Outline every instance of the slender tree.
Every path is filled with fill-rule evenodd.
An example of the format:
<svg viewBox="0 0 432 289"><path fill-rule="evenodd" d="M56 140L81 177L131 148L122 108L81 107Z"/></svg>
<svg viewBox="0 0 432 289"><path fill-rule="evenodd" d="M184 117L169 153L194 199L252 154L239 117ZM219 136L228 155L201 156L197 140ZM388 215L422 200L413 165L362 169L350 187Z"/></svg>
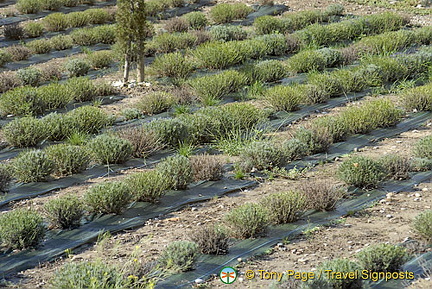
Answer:
<svg viewBox="0 0 432 289"><path fill-rule="evenodd" d="M136 60L138 69L137 77L139 82L144 81L144 61L145 39L152 35L153 29L152 25L146 20L146 13L144 0L117 0L117 6L116 19L117 23L116 30L117 42L124 56L124 69L123 82L128 83L130 66L133 60Z"/></svg>

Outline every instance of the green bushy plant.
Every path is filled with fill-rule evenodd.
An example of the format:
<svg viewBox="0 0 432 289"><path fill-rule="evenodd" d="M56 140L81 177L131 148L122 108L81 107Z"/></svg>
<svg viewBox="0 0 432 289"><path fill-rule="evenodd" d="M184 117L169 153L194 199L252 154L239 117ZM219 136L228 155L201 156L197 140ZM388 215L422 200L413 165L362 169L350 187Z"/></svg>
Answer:
<svg viewBox="0 0 432 289"><path fill-rule="evenodd" d="M80 262L69 262L62 266L61 269L56 271L49 283L55 288L125 288L129 282L129 280L125 280L123 272L118 268L100 261L84 261Z"/></svg>
<svg viewBox="0 0 432 289"><path fill-rule="evenodd" d="M219 226L215 226L207 225L207 226L200 228L192 233L191 240L197 244L202 254L221 255L228 253L229 243L229 239L226 230Z"/></svg>
<svg viewBox="0 0 432 289"><path fill-rule="evenodd" d="M79 102L90 101L94 100L97 95L98 91L96 86L94 85L92 80L86 77L74 77L67 80L65 85L67 92L72 99Z"/></svg>
<svg viewBox="0 0 432 289"><path fill-rule="evenodd" d="M71 95L67 89L65 85L53 82L47 85L42 86L37 89L37 96L41 104L41 112L48 110L54 109L63 108L73 100Z"/></svg>
<svg viewBox="0 0 432 289"><path fill-rule="evenodd" d="M305 210L307 205L305 196L298 192L291 191L287 192L274 193L262 199L260 203L269 213L269 220L274 224L284 224L293 222L299 219Z"/></svg>
<svg viewBox="0 0 432 289"><path fill-rule="evenodd" d="M90 23L90 18L88 14L80 11L76 12L73 12L66 14L66 19L68 27L81 27L85 26Z"/></svg>
<svg viewBox="0 0 432 289"><path fill-rule="evenodd" d="M29 42L26 43L26 48L30 51L36 54L44 54L48 53L52 50L52 46L50 40L48 39L36 39L38 40L33 40ZM24 58L27 59L30 55L29 53L29 55ZM18 59L14 61L18 61L23 59Z"/></svg>
<svg viewBox="0 0 432 289"><path fill-rule="evenodd" d="M104 9L98 9L92 8L94 9L88 9L82 12L85 15L89 18L89 23L92 24L103 24L111 21L114 20L113 16L108 10Z"/></svg>
<svg viewBox="0 0 432 289"><path fill-rule="evenodd" d="M218 41L225 41L242 40L246 38L247 36L247 32L240 27L238 26L234 26L218 25L216 26L212 26L210 30L210 34L211 34L213 40Z"/></svg>
<svg viewBox="0 0 432 289"><path fill-rule="evenodd" d="M312 129L308 129L304 127L301 127L296 130L295 134L295 138L297 139L306 145L308 149L308 153L311 154L326 152L329 148L331 144L332 140L331 136L329 134L326 130L320 130L320 131Z"/></svg>
<svg viewBox="0 0 432 289"><path fill-rule="evenodd" d="M190 82L191 87L194 89L200 99L205 102L209 99L220 99L228 94L236 91L245 85L247 80L244 74L234 70L230 70L220 73L208 76L199 77L192 80Z"/></svg>
<svg viewBox="0 0 432 289"><path fill-rule="evenodd" d="M240 154L239 158L240 158L238 165L244 172L249 172L254 168L260 170L271 169L275 167L278 167L284 164L285 160L283 153L275 144L269 141L260 141L256 142L252 142L244 148Z"/></svg>
<svg viewBox="0 0 432 289"><path fill-rule="evenodd" d="M186 14L182 17L185 18L187 20L191 29L201 29L205 27L208 23L208 21L204 13L200 12L191 12Z"/></svg>
<svg viewBox="0 0 432 289"><path fill-rule="evenodd" d="M240 64L244 62L248 56L248 53L243 43L230 41L232 42L213 42L205 43L197 47L192 53L192 54L198 62L200 67L204 68L213 69L223 69L236 64Z"/></svg>
<svg viewBox="0 0 432 289"><path fill-rule="evenodd" d="M332 74L330 73L312 73L308 75L308 81L309 87L313 86L314 88L308 90L308 102L313 103L318 103L325 102L328 98L342 94L343 88L341 81Z"/></svg>
<svg viewBox="0 0 432 289"><path fill-rule="evenodd" d="M230 229L230 234L232 237L241 239L254 238L258 237L266 233L269 224L269 220L268 211L258 204L250 203L246 203L232 210L227 214L225 215L224 220L225 225Z"/></svg>
<svg viewBox="0 0 432 289"><path fill-rule="evenodd" d="M389 99L377 99L365 103L360 107L350 107L342 112L341 116L342 120L353 134L358 133L366 133L377 128L384 127L389 127L394 125L399 122L399 121L402 116L402 111L396 107Z"/></svg>
<svg viewBox="0 0 432 289"><path fill-rule="evenodd" d="M56 141L62 140L66 138L72 134L75 129L73 123L70 118L62 114L54 112L49 114L45 116L39 121L43 123L43 127L46 133L49 140Z"/></svg>
<svg viewBox="0 0 432 289"><path fill-rule="evenodd" d="M161 266L171 271L178 272L183 272L187 271L192 270L196 263L198 258L199 250L197 244L189 241L175 241L168 245L166 249L162 253L158 261Z"/></svg>
<svg viewBox="0 0 432 289"><path fill-rule="evenodd" d="M159 140L166 146L177 147L181 143L182 143L187 139L189 135L189 131L187 126L181 121L175 118L173 119L157 119L149 123L146 127L154 132Z"/></svg>
<svg viewBox="0 0 432 289"><path fill-rule="evenodd" d="M348 184L353 186L360 187L369 188L376 187L380 181L384 178L385 174L385 170L380 163L367 157L359 156L353 156L341 164L338 169L338 175L341 180Z"/></svg>
<svg viewBox="0 0 432 289"><path fill-rule="evenodd" d="M150 47L154 48L156 52L163 53L168 53L183 49L185 49L196 45L197 36L191 33L162 33L154 36L152 40L149 44Z"/></svg>
<svg viewBox="0 0 432 289"><path fill-rule="evenodd" d="M150 170L148 171L140 172L132 175L127 178L125 182L128 186L134 200L138 201L155 203L161 198L170 187L170 185L167 181L166 177L160 172L156 170Z"/></svg>
<svg viewBox="0 0 432 289"><path fill-rule="evenodd" d="M245 44L248 48L250 57L257 59L261 58L265 56L280 56L285 54L288 50L288 45L287 40L283 34L268 34L266 35L258 36L248 42L245 42Z"/></svg>
<svg viewBox="0 0 432 289"><path fill-rule="evenodd" d="M26 115L36 114L43 111L43 104L38 96L37 89L29 86L21 86L8 91L2 95L2 98L0 98L0 108L3 114Z"/></svg>
<svg viewBox="0 0 432 289"><path fill-rule="evenodd" d="M12 179L12 174L11 169L9 165L0 163L0 192L6 192L10 182Z"/></svg>
<svg viewBox="0 0 432 289"><path fill-rule="evenodd" d="M421 111L432 111L432 85L425 85L405 90L402 93L402 98L403 106L410 111L414 110Z"/></svg>
<svg viewBox="0 0 432 289"><path fill-rule="evenodd" d="M27 68L19 69L17 72L17 76L21 81L24 85L37 86L38 86L41 80L41 75L42 77L40 70L34 67L29 67Z"/></svg>
<svg viewBox="0 0 432 289"><path fill-rule="evenodd" d="M24 35L29 38L33 38L41 36L44 32L44 29L42 23L36 22L29 22L25 24L24 24L23 28L24 32Z"/></svg>
<svg viewBox="0 0 432 289"><path fill-rule="evenodd" d="M340 117L336 116L332 116L330 117L322 117L314 119L311 123L310 126L312 130L318 132L322 132L322 134L328 135L331 139L331 143L339 142L345 140L348 134L349 129L346 124Z"/></svg>
<svg viewBox="0 0 432 289"><path fill-rule="evenodd" d="M84 207L81 201L75 196L67 195L62 197L50 200L44 205L44 211L52 226L62 229L70 229L78 227L81 219L84 214Z"/></svg>
<svg viewBox="0 0 432 289"><path fill-rule="evenodd" d="M172 94L165 92L160 91L156 92L153 92L143 95L134 106L143 113L148 115L152 115L160 113L168 110L175 104L175 100Z"/></svg>
<svg viewBox="0 0 432 289"><path fill-rule="evenodd" d="M326 60L324 56L316 50L304 50L294 55L288 60L287 64L290 70L290 71L300 73L304 72L319 71L323 70L326 66Z"/></svg>
<svg viewBox="0 0 432 289"><path fill-rule="evenodd" d="M93 69L99 69L109 67L112 63L114 59L114 56L111 50L102 50L100 51L94 51L90 53L87 55L87 59Z"/></svg>
<svg viewBox="0 0 432 289"><path fill-rule="evenodd" d="M309 150L308 145L295 138L292 138L281 143L280 145L280 149L286 161L290 161L299 159L304 156L308 154Z"/></svg>
<svg viewBox="0 0 432 289"><path fill-rule="evenodd" d="M186 79L192 73L195 68L195 66L193 62L179 52L164 54L157 56L151 66L154 71L160 76L170 77L177 79Z"/></svg>
<svg viewBox="0 0 432 289"><path fill-rule="evenodd" d="M24 117L20 118L16 118L3 127L3 132L4 136L9 143L13 146L20 147L27 147L34 146L40 143L47 135L44 125L37 119L32 117Z"/></svg>
<svg viewBox="0 0 432 289"><path fill-rule="evenodd" d="M73 47L73 43L72 38L68 35L58 35L49 39L50 45L54 50L62 50L69 49Z"/></svg>
<svg viewBox="0 0 432 289"><path fill-rule="evenodd" d="M409 172L411 171L411 160L407 157L396 155L387 155L382 157L379 161L384 168L385 168L387 173L387 177L396 180L400 180L407 179L411 176L409 176Z"/></svg>
<svg viewBox="0 0 432 289"><path fill-rule="evenodd" d="M65 68L67 71L69 75L69 77L77 77L82 76L87 74L90 69L90 65L87 61L83 59L75 58L76 59L71 59L65 64Z"/></svg>
<svg viewBox="0 0 432 289"><path fill-rule="evenodd" d="M257 34L263 34L280 33L285 31L285 23L279 18L274 17L274 16L267 15L265 16L258 17L254 20L253 25Z"/></svg>
<svg viewBox="0 0 432 289"><path fill-rule="evenodd" d="M432 136L426 136L417 142L414 147L414 152L415 156L422 158L425 158L432 159Z"/></svg>
<svg viewBox="0 0 432 289"><path fill-rule="evenodd" d="M192 180L192 166L190 160L186 157L180 155L176 155L167 158L156 166L157 171L161 173L166 180L170 187L176 190L181 190L186 189L188 185Z"/></svg>
<svg viewBox="0 0 432 289"><path fill-rule="evenodd" d="M20 153L13 161L12 166L15 178L19 181L25 183L34 182L45 181L48 177L54 170L54 164L47 156L44 151L38 150L31 150Z"/></svg>
<svg viewBox="0 0 432 289"><path fill-rule="evenodd" d="M408 256L406 248L390 244L377 244L379 245L370 246L366 248L359 252L356 256L364 270L370 270L374 272L395 272L400 270L402 265L408 260Z"/></svg>
<svg viewBox="0 0 432 289"><path fill-rule="evenodd" d="M65 144L59 144L48 147L45 151L47 156L54 164L54 170L56 174L63 176L69 175L80 172L86 169L89 163L90 159L89 154L84 147L76 146Z"/></svg>
<svg viewBox="0 0 432 289"><path fill-rule="evenodd" d="M355 272L356 270L360 270L360 267L358 263L351 261L347 259L335 259L324 262L318 266L317 271L322 270L330 270L333 272L339 272L347 274L351 272ZM363 288L362 281L360 278L356 279L349 278L343 279L339 279L333 278L329 279L325 273L324 278L328 283L330 287L328 288L341 289L359 289Z"/></svg>
<svg viewBox="0 0 432 289"><path fill-rule="evenodd" d="M223 3L217 5L210 10L210 15L213 21L218 24L231 22L232 20L245 18L247 15L253 11L253 9L245 4L241 3L231 4Z"/></svg>
<svg viewBox="0 0 432 289"><path fill-rule="evenodd" d="M263 99L267 102L269 106L278 111L293 111L298 109L300 104L302 101L304 94L303 86L299 85L291 85L285 86L281 85L277 85L266 90L264 93Z"/></svg>
<svg viewBox="0 0 432 289"><path fill-rule="evenodd" d="M125 183L121 182L104 182L96 185L90 188L86 193L84 197L84 201L89 208L91 212L105 214L120 214L127 207L131 200L131 195L128 187Z"/></svg>
<svg viewBox="0 0 432 289"><path fill-rule="evenodd" d="M91 134L99 132L103 128L112 123L112 118L107 115L104 111L96 107L92 106L82 106L71 111L67 113L66 117L69 119L72 124L72 126L76 131Z"/></svg>
<svg viewBox="0 0 432 289"><path fill-rule="evenodd" d="M7 63L11 61L12 61L12 56L8 51L4 49L0 49L0 66L2 66Z"/></svg>
<svg viewBox="0 0 432 289"><path fill-rule="evenodd" d="M63 1L61 0L39 0L41 3L42 10L47 10L56 11L60 9L63 5Z"/></svg>
<svg viewBox="0 0 432 289"><path fill-rule="evenodd" d="M272 82L280 80L286 76L287 76L287 72L285 67L282 62L275 60L266 60L256 64L256 65L252 67L251 75L251 79L255 81L266 82Z"/></svg>
<svg viewBox="0 0 432 289"><path fill-rule="evenodd" d="M37 213L31 210L25 209L15 209L0 216L0 240L8 247L16 249L25 249L38 246L44 238L46 229L43 223L42 217Z"/></svg>
<svg viewBox="0 0 432 289"><path fill-rule="evenodd" d="M65 14L61 13L54 13L50 14L44 18L43 19L43 23L46 30L55 32L57 31L61 31L65 30L68 26L67 16Z"/></svg>
<svg viewBox="0 0 432 289"><path fill-rule="evenodd" d="M132 146L130 142L126 140L113 136L105 134L97 136L88 143L88 147L90 151L93 155L96 161L97 161L101 164L120 164L125 162L129 159L132 154Z"/></svg>
<svg viewBox="0 0 432 289"><path fill-rule="evenodd" d="M432 238L432 210L427 210L417 215L413 221L413 226L416 232L419 234L428 241L431 242Z"/></svg>
<svg viewBox="0 0 432 289"><path fill-rule="evenodd" d="M42 5L41 1L27 0L18 0L16 4L16 9L20 12L26 14L33 14L38 13L41 9L42 11Z"/></svg>

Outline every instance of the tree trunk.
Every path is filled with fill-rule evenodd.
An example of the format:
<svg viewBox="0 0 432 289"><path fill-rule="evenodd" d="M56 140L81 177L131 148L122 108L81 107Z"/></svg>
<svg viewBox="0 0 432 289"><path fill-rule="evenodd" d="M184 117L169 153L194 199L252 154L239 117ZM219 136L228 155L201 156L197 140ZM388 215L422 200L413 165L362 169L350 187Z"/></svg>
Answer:
<svg viewBox="0 0 432 289"><path fill-rule="evenodd" d="M130 64L129 55L127 54L125 54L124 72L123 77L123 84L126 85L128 81L129 77Z"/></svg>
<svg viewBox="0 0 432 289"><path fill-rule="evenodd" d="M144 78L145 60L144 53L142 52L140 52L138 57L137 72L137 82L144 82Z"/></svg>

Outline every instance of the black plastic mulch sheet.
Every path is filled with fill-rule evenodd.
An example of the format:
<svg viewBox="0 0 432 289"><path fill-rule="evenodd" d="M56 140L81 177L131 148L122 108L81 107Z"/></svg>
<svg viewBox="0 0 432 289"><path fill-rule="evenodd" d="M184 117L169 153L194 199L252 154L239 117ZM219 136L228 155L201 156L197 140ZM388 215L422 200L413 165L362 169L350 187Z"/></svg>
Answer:
<svg viewBox="0 0 432 289"><path fill-rule="evenodd" d="M139 202L134 204L121 215L104 215L76 229L68 231L50 231L47 236L47 240L38 249L31 251L23 251L6 255L0 256L0 276L7 275L31 268L35 267L41 263L49 261L64 254L66 249L74 249L88 243L95 241L100 233L106 231L114 232L143 226L148 219L157 217L178 210L187 205L200 202L248 188L257 184L252 181L242 181L230 179L224 179L219 181L206 182L192 186L190 189L182 191L170 191L161 200L159 204L154 204Z"/></svg>
<svg viewBox="0 0 432 289"><path fill-rule="evenodd" d="M346 214L350 211L358 211L372 204L378 200L384 198L387 192L394 192L409 191L415 184L432 181L432 176L430 171L414 174L411 179L403 181L392 181L385 184L381 189L367 192L354 192L352 198L342 202L338 205L336 210L331 212L312 212L304 216L300 221L290 224L274 226L269 229L268 236L264 238L250 239L240 241L231 247L227 255L212 256L210 255L202 255L195 270L180 274L176 274L157 284L156 288L164 288L168 289L181 288L185 288L193 283L197 279L207 280L213 274L218 274L223 267L228 266L235 266L238 258L246 259L265 252L283 239L288 238L292 238L299 234L306 229L328 223ZM423 272L416 262L410 262L404 267L420 275ZM432 254L423 257L430 261ZM398 289L401 287L385 287L390 288Z"/></svg>

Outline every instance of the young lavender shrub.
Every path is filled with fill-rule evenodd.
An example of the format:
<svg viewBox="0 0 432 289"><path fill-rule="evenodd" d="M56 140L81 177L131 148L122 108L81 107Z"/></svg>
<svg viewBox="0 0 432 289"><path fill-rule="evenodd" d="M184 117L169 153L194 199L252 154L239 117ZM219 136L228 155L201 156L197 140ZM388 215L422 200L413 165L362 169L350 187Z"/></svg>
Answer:
<svg viewBox="0 0 432 289"><path fill-rule="evenodd" d="M162 267L174 272L184 272L189 271L193 269L198 258L199 253L199 249L197 244L193 242L187 241L175 241L168 245L162 253L158 261Z"/></svg>
<svg viewBox="0 0 432 289"><path fill-rule="evenodd" d="M47 132L43 124L40 120L33 117L23 117L21 118L17 118L13 120L3 127L3 132L4 136L9 144L16 147L28 147L35 146L47 137Z"/></svg>
<svg viewBox="0 0 432 289"><path fill-rule="evenodd" d="M362 188L373 188L377 186L381 182L385 176L385 170L380 163L367 157L359 156L354 156L344 161L339 167L338 170L338 175L340 179L349 185L351 185Z"/></svg>
<svg viewBox="0 0 432 289"><path fill-rule="evenodd" d="M413 221L413 227L417 233L421 235L424 239L425 238L430 244L432 240L432 210L427 210L417 215Z"/></svg>
<svg viewBox="0 0 432 289"><path fill-rule="evenodd" d="M88 143L88 147L93 156L95 160L101 164L120 164L126 162L131 157L133 149L132 144L128 141L124 139L119 138L115 136L106 134L103 134L98 136L93 139Z"/></svg>
<svg viewBox="0 0 432 289"><path fill-rule="evenodd" d="M160 172L156 170L147 171L136 173L128 177L125 181L129 188L134 200L143 202L147 202L156 203L166 192L170 187L170 185L165 176Z"/></svg>
<svg viewBox="0 0 432 289"><path fill-rule="evenodd" d="M162 174L166 179L168 184L170 188L177 190L182 190L187 189L188 184L192 181L193 177L192 172L192 166L190 161L187 157L179 155L168 157L161 162L156 166L156 170Z"/></svg>
<svg viewBox="0 0 432 289"><path fill-rule="evenodd" d="M259 204L250 203L246 203L232 210L227 214L225 215L224 220L226 227L230 229L230 234L232 237L242 239L255 238L265 234L269 225L270 221L268 216L269 212Z"/></svg>
<svg viewBox="0 0 432 289"><path fill-rule="evenodd" d="M228 254L229 242L229 238L227 233L225 229L220 226L213 225L208 225L200 228L198 230L194 231L190 237L192 241L196 243L203 254L218 255Z"/></svg>
<svg viewBox="0 0 432 289"><path fill-rule="evenodd" d="M0 239L7 248L20 249L25 249L37 247L45 237L46 228L43 223L43 218L37 213L31 210L21 208L17 208L0 216Z"/></svg>
<svg viewBox="0 0 432 289"><path fill-rule="evenodd" d="M417 142L414 147L414 154L416 157L423 158L432 159L432 136L426 136Z"/></svg>
<svg viewBox="0 0 432 289"><path fill-rule="evenodd" d="M46 215L50 222L51 226L62 229L71 229L79 227L81 218L84 214L84 206L81 200L80 200L75 196L67 195L62 197L54 199L49 200L44 206L44 210Z"/></svg>
<svg viewBox="0 0 432 289"><path fill-rule="evenodd" d="M48 158L44 151L38 150L30 150L22 152L13 160L12 164L12 168L14 176L19 182L27 183L31 182L35 182L46 181L47 179L54 170L54 165L52 161Z"/></svg>
<svg viewBox="0 0 432 289"><path fill-rule="evenodd" d="M119 182L107 182L98 184L90 188L86 193L84 197L84 202L89 208L90 212L96 213L107 214L121 214L131 201L132 197L128 187L125 183L117 181Z"/></svg>
<svg viewBox="0 0 432 289"><path fill-rule="evenodd" d="M406 248L390 244L379 244L377 245L369 246L358 253L356 256L364 270L370 270L374 272L395 272L400 270L402 265L408 260L408 254Z"/></svg>
<svg viewBox="0 0 432 289"><path fill-rule="evenodd" d="M304 195L298 192L291 191L287 192L274 193L268 196L261 200L260 204L269 212L269 220L274 224L284 224L294 222L298 220L304 212L307 206L306 199Z"/></svg>
<svg viewBox="0 0 432 289"><path fill-rule="evenodd" d="M76 146L67 144L59 144L53 145L45 149L48 158L53 161L54 165L54 171L57 175L64 176L70 175L84 171L87 167L90 161L90 157L89 153L85 147Z"/></svg>

